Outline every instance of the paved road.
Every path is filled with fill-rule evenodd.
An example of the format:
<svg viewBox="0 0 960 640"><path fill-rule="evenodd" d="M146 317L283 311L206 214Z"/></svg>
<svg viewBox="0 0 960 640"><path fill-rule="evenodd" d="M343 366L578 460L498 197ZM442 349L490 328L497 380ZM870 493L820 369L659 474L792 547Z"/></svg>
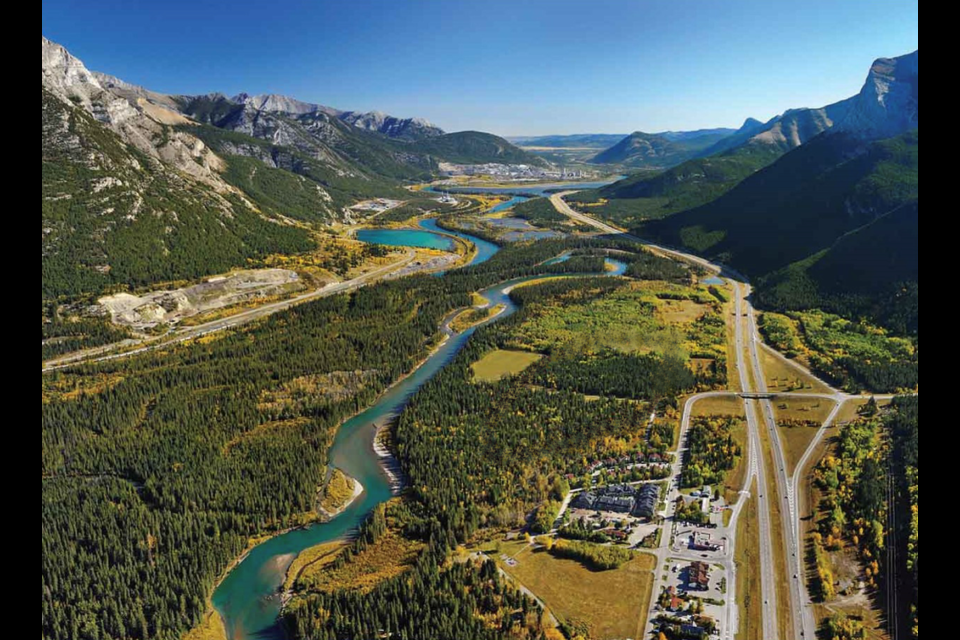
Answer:
<svg viewBox="0 0 960 640"><path fill-rule="evenodd" d="M553 195L550 201L560 213L609 235L619 236L641 243L656 252L693 264L728 278L734 285L737 311L736 340L741 387L744 392L766 392L765 380L754 340L755 323L752 306L746 298L749 293L749 286L742 275L730 269L684 252L650 243L574 210L562 199L570 192ZM767 401L744 399L749 435L749 464L747 487L756 479L758 490L757 498L760 516L761 558L761 588L763 599L763 636L765 640L779 640L777 585L768 499L774 499L768 489L757 411L763 416L772 416L772 405ZM734 535L727 551L731 556L734 552L736 525L745 500L739 500L731 526ZM723 638L732 640L739 625L735 624L735 614L729 614ZM748 371L744 353L749 345L757 381L755 386ZM736 564L728 557L731 578L727 583L736 589ZM748 341L744 336L744 319L745 315L752 330ZM688 402L683 420L685 426L689 424L691 406ZM734 591L729 598L731 611L735 609L736 596ZM801 601L796 601L792 609L799 610ZM764 410L765 404L771 408L768 415ZM790 500L784 491L783 500ZM665 559L661 548L661 562ZM775 443L779 449L779 438Z"/></svg>
<svg viewBox="0 0 960 640"><path fill-rule="evenodd" d="M550 200L559 212L603 233L623 237L644 245L658 253L700 266L730 280L735 287L737 299L737 347L742 390L746 392L767 393L766 380L759 354L760 348L764 348L793 367L818 380L830 392L825 394L785 394L793 397L818 398L833 401L836 405L794 471L793 477L789 476L771 399L745 400L750 438L750 467L748 483L755 477L759 482L758 503L760 508L762 589L764 602L763 640L777 640L779 633L777 618L776 582L771 537L769 499L780 500L785 521L783 529L787 553L786 563L791 572L789 596L794 626L794 640L811 640L816 638L816 624L811 600L806 588L799 514L799 482L806 477L805 471L828 429L832 426L845 403L856 398L837 390L795 362L763 344L757 331L755 311L749 299L750 287L748 280L736 271L684 252L654 244L574 210L563 199L573 191L553 195ZM776 468L776 497L768 494L756 411L759 411L771 437ZM752 383L744 362L744 347L749 348L756 381ZM721 637L732 639L737 627L728 617L727 630ZM736 523L745 501L739 500L731 527L735 537ZM750 334L745 343L743 335L743 319L746 318ZM684 423L688 425L690 405L685 408ZM735 564L733 564L730 583L735 586ZM896 396L859 396L890 399ZM731 592L730 601L736 603L736 594ZM892 594L891 599L895 606L897 595ZM731 555L736 545L731 544Z"/></svg>
<svg viewBox="0 0 960 640"><path fill-rule="evenodd" d="M758 406L772 444L777 498L785 520L782 529L786 556L784 565L788 568L789 597L792 616L794 638L811 639L816 637L816 621L805 585L802 546L797 500L796 484L791 480L772 401L766 399L758 401ZM743 300L749 332L746 342L750 352L756 379L755 383L758 393L768 393L766 379L759 354L759 346L762 342L757 329L756 315L749 299L750 288L747 284ZM837 402L829 422L833 422L841 407L843 402ZM804 459L811 455L809 448ZM817 438L825 431L821 429Z"/></svg>
<svg viewBox="0 0 960 640"><path fill-rule="evenodd" d="M403 260L386 266L349 281L331 285L293 298L264 306L205 324L178 330L172 334L152 341L143 341L144 346L132 350L106 355L100 355L95 352L75 354L42 365L42 374L85 364L99 363L133 356L199 338L204 336L240 326L307 302L361 288L391 273L407 266L416 259L416 251L409 251Z"/></svg>
<svg viewBox="0 0 960 640"><path fill-rule="evenodd" d="M762 597L762 624L764 640L779 640L779 619L776 570L769 500L773 498L767 485L767 476L757 412L763 413L763 401L747 399L745 404L750 445L750 473L757 482L757 500L759 516L761 593ZM766 393L766 388L762 369L754 363L754 377L749 376L745 355L745 347L749 337L744 336L744 316L749 304L740 282L733 281L735 294L737 323L736 328L736 345L741 387L746 393Z"/></svg>

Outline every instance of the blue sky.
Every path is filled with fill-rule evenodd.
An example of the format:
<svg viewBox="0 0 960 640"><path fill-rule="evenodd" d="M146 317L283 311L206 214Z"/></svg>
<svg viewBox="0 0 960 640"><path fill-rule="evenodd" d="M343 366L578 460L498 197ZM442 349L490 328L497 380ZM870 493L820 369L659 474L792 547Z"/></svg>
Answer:
<svg viewBox="0 0 960 640"><path fill-rule="evenodd" d="M449 131L473 129L507 135L678 130L740 125L747 116L765 120L789 108L822 106L857 93L874 58L906 54L918 48L918 0L289 0L274 3L245 0L42 0L42 34L66 46L89 66L158 91L173 93L279 93L343 109L384 111L401 117L426 117Z"/></svg>

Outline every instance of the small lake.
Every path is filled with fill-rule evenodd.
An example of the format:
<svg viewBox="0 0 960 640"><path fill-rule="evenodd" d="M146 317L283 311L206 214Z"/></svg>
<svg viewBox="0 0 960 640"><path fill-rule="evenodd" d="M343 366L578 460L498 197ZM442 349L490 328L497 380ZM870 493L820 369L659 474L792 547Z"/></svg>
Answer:
<svg viewBox="0 0 960 640"><path fill-rule="evenodd" d="M700 280L700 283L704 285L713 286L723 286L725 283L725 281L718 277L714 276L709 278Z"/></svg>
<svg viewBox="0 0 960 640"><path fill-rule="evenodd" d="M486 213L491 214L496 214L505 211L530 200L530 198L520 196L516 196L505 202L495 206Z"/></svg>
<svg viewBox="0 0 960 640"><path fill-rule="evenodd" d="M456 244L454 240L449 237L425 230L405 229L363 229L357 232L356 238L360 241L370 244L393 247L407 247L451 251L455 250Z"/></svg>
<svg viewBox="0 0 960 640"><path fill-rule="evenodd" d="M458 237L471 243L476 247L477 253L476 257L472 260L469 266L474 266L489 261L501 248L494 243L460 232L441 229L437 223L437 219L427 219L421 221L419 225L423 229L436 234L446 234Z"/></svg>

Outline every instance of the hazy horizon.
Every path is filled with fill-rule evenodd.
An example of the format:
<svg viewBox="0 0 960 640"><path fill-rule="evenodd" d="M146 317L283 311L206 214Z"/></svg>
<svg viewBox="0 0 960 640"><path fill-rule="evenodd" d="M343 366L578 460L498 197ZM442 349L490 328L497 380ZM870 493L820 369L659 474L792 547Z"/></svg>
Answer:
<svg viewBox="0 0 960 640"><path fill-rule="evenodd" d="M874 59L907 54L918 49L918 0L780 3L745 0L721 4L703 0L665 4L646 0L599 0L588 7L572 0L488 1L482 5L436 0L321 2L295 0L264 12L250 1L193 3L175 0L160 4L134 5L116 0L46 0L42 6L42 35L67 47L91 68L158 91L175 94L222 93L276 93L345 110L381 111L400 117L423 117L448 131L479 130L510 137L596 133L613 134L740 127L748 117L765 121L789 109L828 105L857 93Z"/></svg>

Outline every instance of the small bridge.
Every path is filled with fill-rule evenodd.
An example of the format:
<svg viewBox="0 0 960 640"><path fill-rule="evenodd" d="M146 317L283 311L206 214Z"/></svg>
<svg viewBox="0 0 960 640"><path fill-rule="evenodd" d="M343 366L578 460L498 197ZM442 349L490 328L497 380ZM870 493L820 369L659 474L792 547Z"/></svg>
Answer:
<svg viewBox="0 0 960 640"><path fill-rule="evenodd" d="M742 399L753 400L772 400L776 398L776 394L770 393L741 393L737 395Z"/></svg>

